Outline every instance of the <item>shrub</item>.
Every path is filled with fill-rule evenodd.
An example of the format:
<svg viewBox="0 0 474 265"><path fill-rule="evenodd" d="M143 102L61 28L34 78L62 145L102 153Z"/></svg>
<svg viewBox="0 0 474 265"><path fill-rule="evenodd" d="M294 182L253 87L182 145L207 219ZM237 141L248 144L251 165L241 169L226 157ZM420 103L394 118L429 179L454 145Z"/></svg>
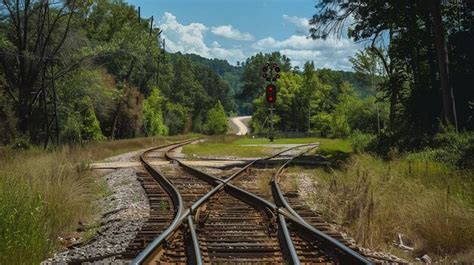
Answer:
<svg viewBox="0 0 474 265"><path fill-rule="evenodd" d="M168 128L169 135L174 135L179 134L184 132L185 126L188 114L186 107L177 103L176 104L172 103L168 103L167 105L166 103L166 109L167 109L165 117L165 123Z"/></svg>
<svg viewBox="0 0 474 265"><path fill-rule="evenodd" d="M453 132L446 132L444 133L437 134L432 145L433 151L434 152L433 156L435 160L463 168L474 168L474 133L470 132L457 133Z"/></svg>
<svg viewBox="0 0 474 265"><path fill-rule="evenodd" d="M359 132L361 131L356 130L350 135L349 140L351 144L352 148L355 153L362 153L366 151L369 145L376 137L375 135Z"/></svg>
<svg viewBox="0 0 474 265"><path fill-rule="evenodd" d="M225 113L224 109L219 100L214 107L208 111L207 123L205 125L205 130L207 134L215 135L216 134L225 134L228 130L228 124L227 117Z"/></svg>
<svg viewBox="0 0 474 265"><path fill-rule="evenodd" d="M31 148L31 144L28 137L27 137L23 135L14 139L10 145L11 145L12 149L21 149L26 150Z"/></svg>
<svg viewBox="0 0 474 265"><path fill-rule="evenodd" d="M151 136L160 135L168 135L168 128L164 123L162 106L165 98L161 94L159 89L155 88L151 91L151 95L148 98L144 100L143 104L144 124L145 129L147 135Z"/></svg>

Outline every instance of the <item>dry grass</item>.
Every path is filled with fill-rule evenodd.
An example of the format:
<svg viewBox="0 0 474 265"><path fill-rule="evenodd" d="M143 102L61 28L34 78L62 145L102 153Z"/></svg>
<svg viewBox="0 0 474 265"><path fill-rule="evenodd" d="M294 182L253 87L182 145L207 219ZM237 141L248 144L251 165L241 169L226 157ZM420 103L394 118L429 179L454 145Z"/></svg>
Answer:
<svg viewBox="0 0 474 265"><path fill-rule="evenodd" d="M32 149L26 151L9 149L4 147L0 149L0 264L37 264L49 256L58 246L58 237L75 229L79 221L89 222L95 214L101 211L95 203L104 191L96 176L88 169L87 164L91 161L96 161L107 157L126 152L150 147L162 144L166 142L179 140L190 136L182 136L170 138L147 138L94 143L83 146L70 147L66 146L53 150Z"/></svg>
<svg viewBox="0 0 474 265"><path fill-rule="evenodd" d="M336 221L347 229L358 242L373 249L391 250L398 233L404 234L406 240L405 244L415 247L414 255L427 253L433 256L443 257L447 256L454 257L459 254L461 258L474 257L464 253L471 253L474 245L474 191L473 172L455 170L438 163L427 161L408 161L401 159L388 162L366 155L356 155L341 169L336 171L291 169L292 172L311 174L314 188L307 202L315 206L325 214L327 218Z"/></svg>
<svg viewBox="0 0 474 265"><path fill-rule="evenodd" d="M256 179L258 190L260 195L266 196L270 196L272 195L271 191L270 182L275 172L275 171L271 169L269 170L259 170L258 174L257 175L258 178Z"/></svg>

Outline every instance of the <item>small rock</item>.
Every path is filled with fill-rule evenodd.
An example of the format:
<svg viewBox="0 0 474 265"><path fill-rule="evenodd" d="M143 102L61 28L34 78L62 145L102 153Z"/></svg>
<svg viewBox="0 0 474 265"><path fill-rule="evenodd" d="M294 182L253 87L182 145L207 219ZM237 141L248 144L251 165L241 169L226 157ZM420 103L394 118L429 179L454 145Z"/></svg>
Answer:
<svg viewBox="0 0 474 265"><path fill-rule="evenodd" d="M428 263L432 263L432 259L426 254L422 256L421 259L423 262Z"/></svg>

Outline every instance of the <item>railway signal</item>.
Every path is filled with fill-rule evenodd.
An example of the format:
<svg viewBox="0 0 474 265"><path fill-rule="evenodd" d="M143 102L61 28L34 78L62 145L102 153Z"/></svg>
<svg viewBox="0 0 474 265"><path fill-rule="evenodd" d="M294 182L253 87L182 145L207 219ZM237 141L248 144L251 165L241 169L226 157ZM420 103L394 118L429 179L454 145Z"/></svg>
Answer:
<svg viewBox="0 0 474 265"><path fill-rule="evenodd" d="M280 74L279 74L281 70L277 63L267 62L262 68L263 75L262 76L267 82L271 82L265 87L266 95L266 100L270 105L270 125L269 138L272 143L274 138L273 135L273 117L274 105L276 101L277 95L277 87L272 83L280 79Z"/></svg>
<svg viewBox="0 0 474 265"><path fill-rule="evenodd" d="M271 84L268 84L266 88L266 99L268 103L273 104L276 100L276 89L275 85Z"/></svg>

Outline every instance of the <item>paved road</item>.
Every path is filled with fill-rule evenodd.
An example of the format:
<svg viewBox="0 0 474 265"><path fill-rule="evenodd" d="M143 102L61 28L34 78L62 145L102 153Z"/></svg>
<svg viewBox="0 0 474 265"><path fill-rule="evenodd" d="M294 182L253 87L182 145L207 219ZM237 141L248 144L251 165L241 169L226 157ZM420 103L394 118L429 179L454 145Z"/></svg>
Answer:
<svg viewBox="0 0 474 265"><path fill-rule="evenodd" d="M245 135L249 133L249 129L245 123L244 122L244 121L247 122L251 119L251 116L240 116L236 117L233 117L228 120L230 121L232 128L233 128L236 135Z"/></svg>

